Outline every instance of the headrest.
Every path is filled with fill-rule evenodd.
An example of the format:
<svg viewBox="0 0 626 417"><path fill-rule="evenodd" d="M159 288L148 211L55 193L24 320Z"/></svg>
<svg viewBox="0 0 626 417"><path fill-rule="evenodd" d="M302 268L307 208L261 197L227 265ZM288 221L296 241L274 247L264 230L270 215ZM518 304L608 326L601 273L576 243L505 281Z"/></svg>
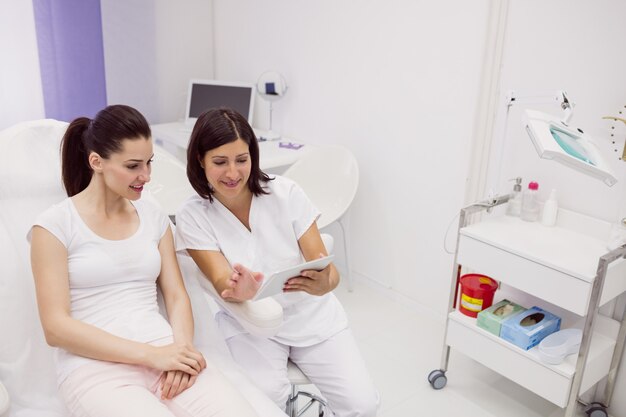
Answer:
<svg viewBox="0 0 626 417"><path fill-rule="evenodd" d="M67 195L62 187L60 161L60 142L67 128L67 123L49 119L44 119L17 124L0 132L0 198L34 197L58 193L61 199Z"/></svg>

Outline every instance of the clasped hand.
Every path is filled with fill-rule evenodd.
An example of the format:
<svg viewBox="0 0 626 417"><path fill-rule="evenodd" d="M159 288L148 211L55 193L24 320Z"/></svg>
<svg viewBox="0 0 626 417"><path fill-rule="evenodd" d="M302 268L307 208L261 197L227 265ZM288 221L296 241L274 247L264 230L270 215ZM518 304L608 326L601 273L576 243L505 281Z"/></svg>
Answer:
<svg viewBox="0 0 626 417"><path fill-rule="evenodd" d="M160 382L163 399L170 399L177 395L194 384L198 375L207 366L206 361L202 354L190 344L176 342L162 346L153 346L148 360L150 367L163 371Z"/></svg>

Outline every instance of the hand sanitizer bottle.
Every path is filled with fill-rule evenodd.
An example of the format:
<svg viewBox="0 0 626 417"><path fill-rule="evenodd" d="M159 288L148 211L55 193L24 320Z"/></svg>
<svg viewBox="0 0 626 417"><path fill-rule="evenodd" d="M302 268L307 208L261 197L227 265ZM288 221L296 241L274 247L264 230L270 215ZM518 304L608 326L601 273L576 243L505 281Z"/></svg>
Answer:
<svg viewBox="0 0 626 417"><path fill-rule="evenodd" d="M512 216L520 216L521 211L522 199L521 184L522 180L521 176L514 179L515 183L512 194L509 200L507 205L506 214Z"/></svg>
<svg viewBox="0 0 626 417"><path fill-rule="evenodd" d="M522 199L522 203L520 216L522 220L528 221L532 222L538 220L539 210L539 204L537 199L538 189L539 186L537 182L532 181L528 184L528 188L523 192Z"/></svg>
<svg viewBox="0 0 626 417"><path fill-rule="evenodd" d="M554 226L556 223L558 211L558 203L556 197L556 190L552 189L549 199L544 203L543 211L542 216L541 223L546 226Z"/></svg>

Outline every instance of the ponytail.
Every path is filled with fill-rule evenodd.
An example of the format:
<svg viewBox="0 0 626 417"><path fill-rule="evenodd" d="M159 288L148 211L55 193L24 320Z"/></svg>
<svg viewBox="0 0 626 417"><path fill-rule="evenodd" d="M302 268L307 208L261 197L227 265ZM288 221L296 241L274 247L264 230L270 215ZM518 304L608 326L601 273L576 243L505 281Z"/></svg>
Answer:
<svg viewBox="0 0 626 417"><path fill-rule="evenodd" d="M66 131L63 137L61 145L62 178L64 186L69 197L73 196L85 189L91 180L92 172L88 162L88 153L85 144L85 140L84 136L88 130L91 120L86 117L79 117L71 122Z"/></svg>
<svg viewBox="0 0 626 417"><path fill-rule="evenodd" d="M101 158L108 159L111 154L122 150L124 140L145 139L151 139L151 131L148 123L142 114L132 107L124 105L110 105L97 113L93 120L86 117L79 117L70 123L64 135L61 146L62 168L62 178L67 194L71 197L83 191L89 184L93 175L93 170L89 164L88 157L91 152L96 152Z"/></svg>

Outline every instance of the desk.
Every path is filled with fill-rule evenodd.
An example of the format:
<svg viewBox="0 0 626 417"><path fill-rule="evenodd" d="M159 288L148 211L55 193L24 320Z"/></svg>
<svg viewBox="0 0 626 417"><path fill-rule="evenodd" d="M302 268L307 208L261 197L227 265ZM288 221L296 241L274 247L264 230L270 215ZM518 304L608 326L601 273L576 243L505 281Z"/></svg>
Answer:
<svg viewBox="0 0 626 417"><path fill-rule="evenodd" d="M280 148L279 142L294 142L293 139L284 138L279 141L267 141L259 142L260 156L260 167L262 170L277 174L276 168L284 168L292 164L315 146L308 144L296 150L287 148ZM152 133L154 141L176 156L177 158L186 163L186 150L191 132L190 128L185 125L184 122L174 122L172 123L156 124L151 126Z"/></svg>

